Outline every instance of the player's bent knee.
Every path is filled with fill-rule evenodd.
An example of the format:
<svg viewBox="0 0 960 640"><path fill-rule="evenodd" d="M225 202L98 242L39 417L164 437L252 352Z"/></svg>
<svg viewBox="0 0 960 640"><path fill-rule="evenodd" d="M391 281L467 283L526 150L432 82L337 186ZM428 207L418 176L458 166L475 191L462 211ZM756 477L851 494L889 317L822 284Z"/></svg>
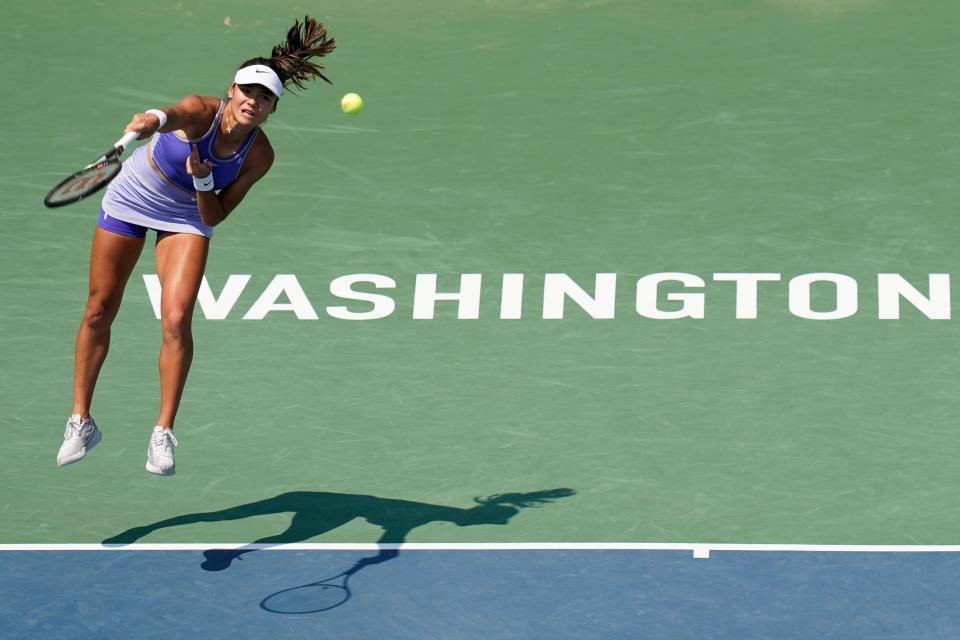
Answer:
<svg viewBox="0 0 960 640"><path fill-rule="evenodd" d="M87 328L94 330L102 330L110 327L117 314L119 305L106 303L92 299L89 300L83 316L83 325Z"/></svg>
<svg viewBox="0 0 960 640"><path fill-rule="evenodd" d="M191 315L180 311L174 311L162 314L162 326L163 338L165 342L180 342L192 340L192 320Z"/></svg>

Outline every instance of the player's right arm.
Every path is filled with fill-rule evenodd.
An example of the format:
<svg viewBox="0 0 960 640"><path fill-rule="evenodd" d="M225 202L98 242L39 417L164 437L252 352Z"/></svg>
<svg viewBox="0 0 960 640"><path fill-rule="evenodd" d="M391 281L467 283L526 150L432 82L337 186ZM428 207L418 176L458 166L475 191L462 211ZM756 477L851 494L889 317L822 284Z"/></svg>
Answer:
<svg viewBox="0 0 960 640"><path fill-rule="evenodd" d="M134 114L129 124L125 127L124 132L138 132L138 139L145 139L158 131L162 132L183 131L185 139L192 139L200 137L209 127L213 117L219 107L219 100L196 95L191 95L183 98L174 105L160 109L167 115L167 122L160 128L160 120L156 115L148 113L140 113Z"/></svg>

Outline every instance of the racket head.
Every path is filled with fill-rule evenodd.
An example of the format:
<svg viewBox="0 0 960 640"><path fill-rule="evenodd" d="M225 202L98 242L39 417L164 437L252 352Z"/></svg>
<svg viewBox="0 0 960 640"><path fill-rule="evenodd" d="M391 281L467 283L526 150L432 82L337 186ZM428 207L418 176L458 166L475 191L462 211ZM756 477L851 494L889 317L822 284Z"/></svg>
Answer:
<svg viewBox="0 0 960 640"><path fill-rule="evenodd" d="M95 193L107 185L110 181L114 179L121 169L120 154L121 149L114 148L95 162L90 164L57 184L44 198L44 205L49 208L59 207L74 203Z"/></svg>
<svg viewBox="0 0 960 640"><path fill-rule="evenodd" d="M323 582L304 585L277 592L265 598L259 605L265 610L275 613L292 615L317 613L329 610L341 605L351 598L351 593L345 582L343 585Z"/></svg>

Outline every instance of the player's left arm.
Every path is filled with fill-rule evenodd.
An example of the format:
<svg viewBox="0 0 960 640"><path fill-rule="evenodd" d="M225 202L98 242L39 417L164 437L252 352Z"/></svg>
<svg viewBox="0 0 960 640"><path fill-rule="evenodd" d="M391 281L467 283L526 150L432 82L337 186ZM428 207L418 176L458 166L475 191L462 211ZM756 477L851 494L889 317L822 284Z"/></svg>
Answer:
<svg viewBox="0 0 960 640"><path fill-rule="evenodd" d="M238 206L253 185L269 172L274 160L274 152L265 135L261 132L247 156L235 181L219 192L209 191L197 191L197 204L203 222L210 226L215 226L227 218L230 213ZM197 171L196 176L201 178L210 173L195 165L187 169Z"/></svg>

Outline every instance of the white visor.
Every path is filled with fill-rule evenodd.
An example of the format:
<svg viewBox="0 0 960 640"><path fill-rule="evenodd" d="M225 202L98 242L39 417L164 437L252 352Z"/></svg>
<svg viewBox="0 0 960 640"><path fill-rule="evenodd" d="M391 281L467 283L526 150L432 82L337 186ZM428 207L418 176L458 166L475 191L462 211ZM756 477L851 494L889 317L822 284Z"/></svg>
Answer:
<svg viewBox="0 0 960 640"><path fill-rule="evenodd" d="M274 70L267 66L263 65L253 65L242 68L238 71L235 76L234 82L239 85L259 84L270 90L273 94L279 98L283 92L283 86L281 80Z"/></svg>

